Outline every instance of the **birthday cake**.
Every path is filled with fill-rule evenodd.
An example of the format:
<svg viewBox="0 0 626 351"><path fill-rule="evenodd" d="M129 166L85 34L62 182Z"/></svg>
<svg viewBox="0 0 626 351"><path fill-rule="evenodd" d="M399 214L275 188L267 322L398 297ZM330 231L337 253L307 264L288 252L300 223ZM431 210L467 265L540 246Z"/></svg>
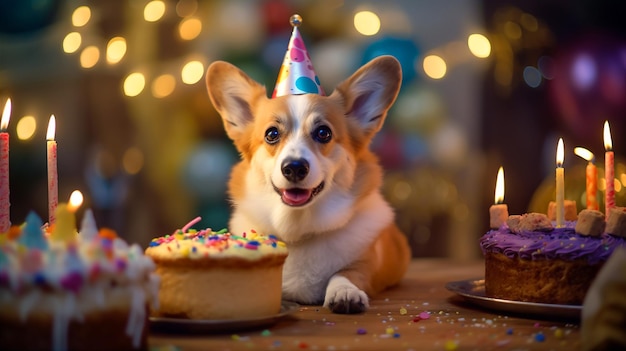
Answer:
<svg viewBox="0 0 626 351"><path fill-rule="evenodd" d="M72 216L71 221L60 215L48 234L42 228L42 221L36 214L30 213L22 226L13 226L7 233L0 233L0 350L116 350L147 349L147 326L149 305L156 302L158 278L154 273L154 263L143 254L143 250L137 245L130 246L111 230L97 229L91 211L86 211L80 233L76 233L73 213L65 213Z"/></svg>
<svg viewBox="0 0 626 351"><path fill-rule="evenodd" d="M279 313L281 308L282 280L282 268L288 253L285 244L271 235L263 235L252 231L236 235L223 230L216 233L210 229L198 230L189 228L200 219L196 219L171 235L156 238L152 240L145 252L156 264L156 271L161 279L161 288L159 292L159 309L152 312L154 316L203 320L226 320L272 316Z"/></svg>
<svg viewBox="0 0 626 351"><path fill-rule="evenodd" d="M623 224L626 214L622 208L616 208L611 211L610 219L605 222L604 215L596 210L582 210L575 221L565 221L563 226L557 227L545 214L535 213L510 216L499 228L490 230L480 238L480 244L485 260L485 292L488 297L527 302L556 304L579 305L583 302L585 295L597 273L616 248L626 247L626 241Z"/></svg>

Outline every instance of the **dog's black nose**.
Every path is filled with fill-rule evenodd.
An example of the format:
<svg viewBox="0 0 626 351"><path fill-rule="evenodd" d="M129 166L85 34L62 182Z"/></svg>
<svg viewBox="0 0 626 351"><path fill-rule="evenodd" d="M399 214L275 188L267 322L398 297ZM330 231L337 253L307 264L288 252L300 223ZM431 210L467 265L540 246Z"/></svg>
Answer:
<svg viewBox="0 0 626 351"><path fill-rule="evenodd" d="M291 182L295 182L300 181L306 177L309 171L309 163L304 159L285 159L282 164L282 173L285 178Z"/></svg>

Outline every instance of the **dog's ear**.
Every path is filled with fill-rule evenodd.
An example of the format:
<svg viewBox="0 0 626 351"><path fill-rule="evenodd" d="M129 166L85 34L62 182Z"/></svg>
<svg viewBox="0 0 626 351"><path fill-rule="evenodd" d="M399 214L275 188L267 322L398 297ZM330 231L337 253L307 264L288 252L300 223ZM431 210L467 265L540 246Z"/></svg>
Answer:
<svg viewBox="0 0 626 351"><path fill-rule="evenodd" d="M253 121L254 117L252 108L255 101L262 98L267 98L267 93L265 87L256 82L241 70L229 63L222 61L215 61L208 67L206 75L206 84L209 96L215 108L219 113L223 119L224 127L228 135L231 139L236 140L241 136L247 125Z"/></svg>
<svg viewBox="0 0 626 351"><path fill-rule="evenodd" d="M402 78L401 64L392 56L381 56L374 59L355 72L351 77L340 83L331 96L342 98L346 115L355 119L359 124L366 135L371 136L381 128L388 110L396 99L400 89Z"/></svg>

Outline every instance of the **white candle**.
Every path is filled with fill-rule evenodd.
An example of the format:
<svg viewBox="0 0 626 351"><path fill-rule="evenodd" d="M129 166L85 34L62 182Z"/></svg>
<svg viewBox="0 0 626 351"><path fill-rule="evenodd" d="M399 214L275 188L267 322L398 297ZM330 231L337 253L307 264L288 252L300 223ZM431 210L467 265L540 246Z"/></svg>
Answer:
<svg viewBox="0 0 626 351"><path fill-rule="evenodd" d="M55 224L56 219L56 210L58 203L58 185L57 162L57 144L55 140L56 124L54 115L51 115L49 122L46 139L47 139L47 165L48 175L47 173L48 198L49 225Z"/></svg>
<svg viewBox="0 0 626 351"><path fill-rule="evenodd" d="M564 152L564 147L562 138L560 138L557 146L556 161L556 226L560 227L564 226L564 170L563 166Z"/></svg>
<svg viewBox="0 0 626 351"><path fill-rule="evenodd" d="M7 130L11 112L11 100L7 98L0 123L0 233L4 233L8 231L10 227L10 200L9 177L9 135Z"/></svg>
<svg viewBox="0 0 626 351"><path fill-rule="evenodd" d="M489 211L490 213L490 228L496 229L500 227L508 218L508 206L503 203L505 190L504 175L503 167L500 167L497 175L495 192L494 201L494 205L491 206Z"/></svg>
<svg viewBox="0 0 626 351"><path fill-rule="evenodd" d="M615 207L615 200L614 177L614 153L612 150L612 141L608 121L605 121L603 133L605 149L605 180L606 184L605 199L605 215L608 220L611 208Z"/></svg>

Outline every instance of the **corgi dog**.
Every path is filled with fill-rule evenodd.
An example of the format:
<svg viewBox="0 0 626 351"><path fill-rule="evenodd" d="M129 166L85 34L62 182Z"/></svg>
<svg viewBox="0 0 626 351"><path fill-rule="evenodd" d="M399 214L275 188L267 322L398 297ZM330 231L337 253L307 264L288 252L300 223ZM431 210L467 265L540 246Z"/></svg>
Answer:
<svg viewBox="0 0 626 351"><path fill-rule="evenodd" d="M389 109L395 101L401 85L401 66L393 56L381 56L370 61L337 86L329 97L315 94L289 95L268 99L266 89L232 64L221 61L213 62L207 69L206 84L211 102L222 118L225 130L241 155L241 161L233 167L228 187L233 212L229 222L229 231L240 234L250 230L274 235L287 244L289 254L283 269L283 298L303 304L324 306L336 313L361 313L369 307L369 297L400 282L409 264L411 254L406 237L395 224L393 211L380 192L384 172L368 146L375 134L381 129Z"/></svg>

